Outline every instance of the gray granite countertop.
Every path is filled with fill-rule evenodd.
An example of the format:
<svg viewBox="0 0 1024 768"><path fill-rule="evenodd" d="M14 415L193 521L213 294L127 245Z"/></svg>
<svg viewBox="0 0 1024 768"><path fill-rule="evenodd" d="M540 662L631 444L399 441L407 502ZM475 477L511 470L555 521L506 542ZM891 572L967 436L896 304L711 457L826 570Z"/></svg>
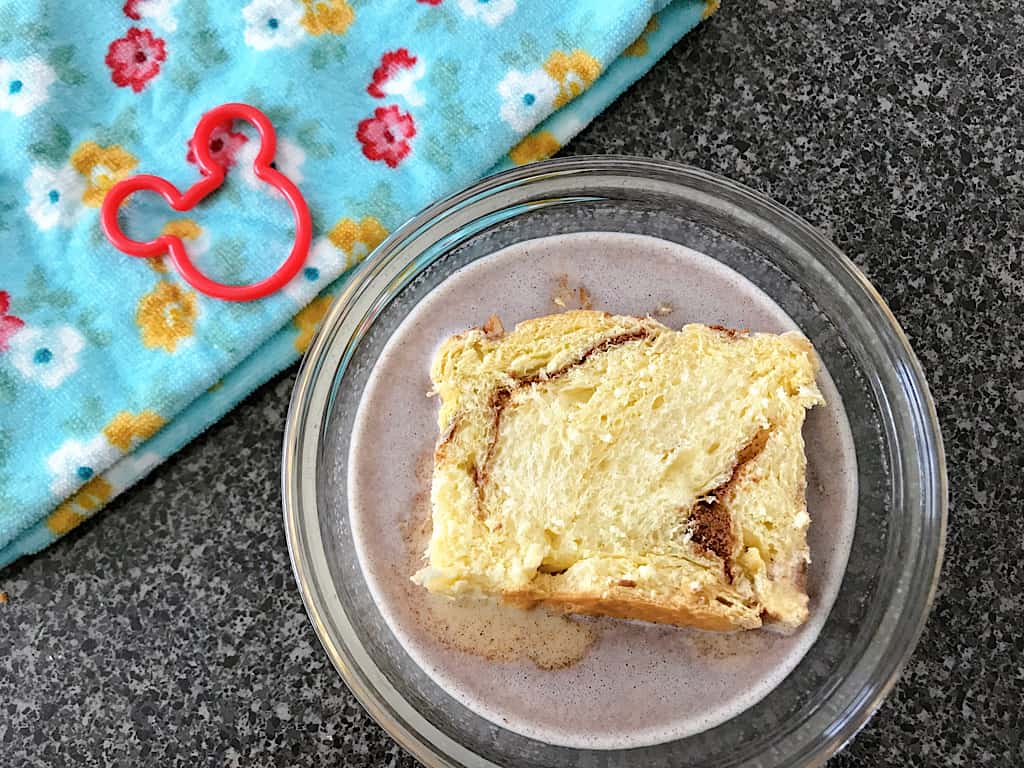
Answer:
<svg viewBox="0 0 1024 768"><path fill-rule="evenodd" d="M568 148L568 153L631 153L692 163L765 191L827 232L870 276L906 329L932 383L948 451L952 506L943 578L927 629L899 684L868 726L831 764L839 768L918 765L1022 765L1024 570L1024 471L1024 360L1019 343L1024 304L1024 13L1014 0L831 0L727 0L719 16L683 41ZM292 371L268 384L141 485L50 549L0 574L9 602L0 605L0 765L191 765L410 766L415 764L361 709L330 666L303 611L290 569L281 522L278 462Z"/></svg>

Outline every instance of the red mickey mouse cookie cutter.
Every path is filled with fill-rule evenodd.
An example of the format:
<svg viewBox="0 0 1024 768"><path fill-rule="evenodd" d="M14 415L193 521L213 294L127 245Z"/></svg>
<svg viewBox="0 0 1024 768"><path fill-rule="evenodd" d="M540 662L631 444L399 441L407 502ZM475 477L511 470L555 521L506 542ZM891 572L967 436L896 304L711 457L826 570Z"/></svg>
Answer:
<svg viewBox="0 0 1024 768"><path fill-rule="evenodd" d="M271 165L276 151L276 137L273 125L264 113L251 105L240 103L225 103L207 112L200 118L193 135L195 156L202 178L182 193L163 177L147 174L130 177L115 184L104 198L101 209L101 225L106 236L118 250L135 257L150 258L167 254L182 278L197 290L212 297L233 301L248 301L264 297L280 289L294 277L306 259L312 236L312 224L308 207L300 191L292 181ZM229 285L212 280L196 267L188 255L182 240L175 235L165 234L144 243L128 238L121 230L117 218L119 208L130 195L140 191L156 192L176 211L188 211L221 186L227 172L213 159L210 149L211 133L217 126L237 119L245 121L255 126L260 138L260 147L253 164L255 176L282 192L295 218L295 240L290 254L273 274L258 282L245 285Z"/></svg>

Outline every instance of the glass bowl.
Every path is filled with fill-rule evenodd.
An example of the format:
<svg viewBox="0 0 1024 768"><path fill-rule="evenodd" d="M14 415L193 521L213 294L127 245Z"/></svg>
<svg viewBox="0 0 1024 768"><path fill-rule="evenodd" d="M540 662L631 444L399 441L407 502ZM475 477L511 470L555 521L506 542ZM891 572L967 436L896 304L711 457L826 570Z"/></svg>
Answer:
<svg viewBox="0 0 1024 768"><path fill-rule="evenodd" d="M495 175L425 209L389 237L351 279L330 310L299 371L288 416L283 455L284 522L295 575L311 621L331 661L364 707L401 745L427 766L798 766L823 764L863 726L890 690L920 635L937 582L944 542L947 496L943 448L934 409L920 365L892 314L861 272L817 230L777 203L738 184L694 168L638 158L584 157L549 161ZM745 276L784 309L813 343L842 396L857 453L857 519L848 565L839 593L817 640L792 672L761 701L721 725L683 739L630 749L590 750L556 746L528 738L480 717L439 687L408 655L373 602L358 560L349 523L346 493L349 441L359 399L370 372L389 335L422 297L456 269L513 243L546 235L586 231L614 231L656 236L700 251Z"/></svg>

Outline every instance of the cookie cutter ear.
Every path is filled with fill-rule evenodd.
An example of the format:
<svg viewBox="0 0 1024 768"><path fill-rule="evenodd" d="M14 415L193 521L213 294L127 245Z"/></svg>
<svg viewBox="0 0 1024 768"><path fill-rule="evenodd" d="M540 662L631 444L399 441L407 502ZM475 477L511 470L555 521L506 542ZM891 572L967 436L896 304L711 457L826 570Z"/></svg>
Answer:
<svg viewBox="0 0 1024 768"><path fill-rule="evenodd" d="M249 301L262 298L280 289L293 278L307 258L312 236L312 225L308 205L296 185L286 176L271 165L276 149L276 135L273 125L264 113L251 105L240 103L227 103L210 110L201 117L194 132L192 145L202 178L183 193L163 177L147 174L134 175L115 184L104 197L100 214L102 229L115 248L130 256L148 258L166 254L183 279L198 291L215 298L232 301ZM285 198L292 212L295 223L295 238L290 253L274 273L258 282L242 285L231 285L212 280L192 262L181 239L175 235L165 234L146 242L133 240L124 234L117 219L118 210L127 198L140 190L158 193L175 211L188 211L221 186L225 177L225 170L212 156L210 146L211 133L217 126L241 119L253 125L260 136L260 148L253 163L255 176L278 190Z"/></svg>

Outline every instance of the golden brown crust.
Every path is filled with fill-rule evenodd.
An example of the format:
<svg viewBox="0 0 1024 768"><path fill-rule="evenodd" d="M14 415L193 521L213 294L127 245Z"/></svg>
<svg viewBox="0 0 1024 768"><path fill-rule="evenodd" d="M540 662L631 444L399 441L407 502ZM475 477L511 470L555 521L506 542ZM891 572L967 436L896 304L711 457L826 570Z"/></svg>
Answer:
<svg viewBox="0 0 1024 768"><path fill-rule="evenodd" d="M716 331L724 335L731 340L741 336L749 335L749 329L733 329L718 324L707 326L712 330Z"/></svg>
<svg viewBox="0 0 1024 768"><path fill-rule="evenodd" d="M761 619L756 611L748 609L738 616L731 615L726 606L713 600L683 599L678 598L670 601L646 599L633 588L613 587L604 593L587 593L579 592L543 594L528 590L503 593L503 601L526 609L539 604L567 613L585 614L646 621L713 631L728 631L759 628L762 624Z"/></svg>
<svg viewBox="0 0 1024 768"><path fill-rule="evenodd" d="M492 314L480 329L488 339L497 339L504 335L505 331L504 327L498 315Z"/></svg>

